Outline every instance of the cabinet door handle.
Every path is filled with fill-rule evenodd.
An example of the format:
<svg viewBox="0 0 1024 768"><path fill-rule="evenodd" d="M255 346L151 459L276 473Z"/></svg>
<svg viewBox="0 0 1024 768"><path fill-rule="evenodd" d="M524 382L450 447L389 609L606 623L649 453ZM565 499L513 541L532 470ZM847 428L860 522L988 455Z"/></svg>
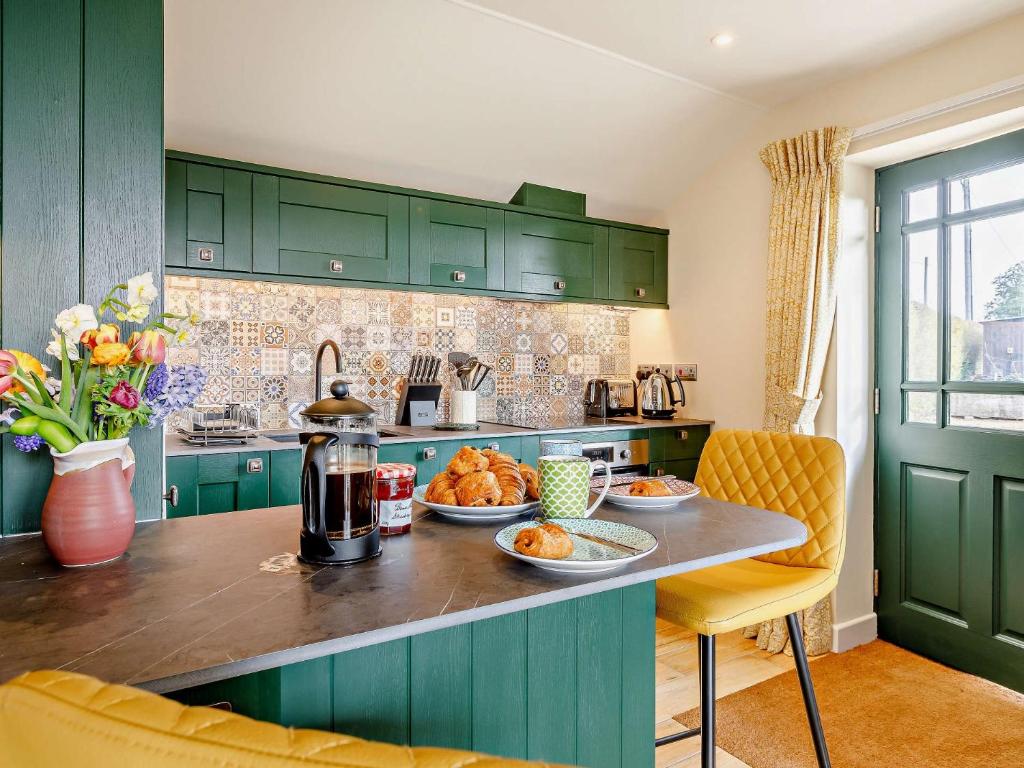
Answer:
<svg viewBox="0 0 1024 768"><path fill-rule="evenodd" d="M665 473L665 469L661 467L660 467L656 469L655 474L657 476L663 476Z"/></svg>
<svg viewBox="0 0 1024 768"><path fill-rule="evenodd" d="M212 262L214 259L214 250L211 248L198 248L198 260L204 262Z"/></svg>
<svg viewBox="0 0 1024 768"><path fill-rule="evenodd" d="M491 442L493 443L489 443L487 447L491 450L495 451L499 451L500 447L499 443L497 442Z"/></svg>
<svg viewBox="0 0 1024 768"><path fill-rule="evenodd" d="M329 264L329 268L331 272L336 273L341 273L343 270L343 261L336 259L332 259Z"/></svg>
<svg viewBox="0 0 1024 768"><path fill-rule="evenodd" d="M263 470L263 460L260 458L252 458L247 461L246 469L248 473L261 473Z"/></svg>
<svg viewBox="0 0 1024 768"><path fill-rule="evenodd" d="M162 499L168 502L171 507L175 509L178 505L179 499L179 488L175 485L171 485L166 493L162 495Z"/></svg>
<svg viewBox="0 0 1024 768"><path fill-rule="evenodd" d="M452 280L456 283L464 283L466 279L466 273L463 271L454 271L452 274Z"/></svg>
<svg viewBox="0 0 1024 768"><path fill-rule="evenodd" d="M559 290L564 290L566 286L566 282L563 280L556 280L554 283L554 289Z"/></svg>
<svg viewBox="0 0 1024 768"><path fill-rule="evenodd" d="M688 441L688 430L678 430L676 433L676 439L680 441Z"/></svg>
<svg viewBox="0 0 1024 768"><path fill-rule="evenodd" d="M432 447L427 447L422 450L422 456L424 460L430 460L435 458L437 454L436 449Z"/></svg>
<svg viewBox="0 0 1024 768"><path fill-rule="evenodd" d="M635 290L635 294L637 298L644 298L646 295L646 289L642 288L636 288Z"/></svg>

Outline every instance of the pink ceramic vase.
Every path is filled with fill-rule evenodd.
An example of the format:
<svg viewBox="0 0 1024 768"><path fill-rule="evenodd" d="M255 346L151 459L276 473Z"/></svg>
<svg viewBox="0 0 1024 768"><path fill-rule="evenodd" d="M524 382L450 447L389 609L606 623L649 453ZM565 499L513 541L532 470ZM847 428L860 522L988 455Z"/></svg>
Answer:
<svg viewBox="0 0 1024 768"><path fill-rule="evenodd" d="M54 464L54 475L42 510L42 532L45 543L56 560L66 566L80 566L97 564L117 558L125 552L134 534L135 522L135 506L130 490L135 468L134 456L126 438L114 440L84 442L65 454L51 451Z"/></svg>

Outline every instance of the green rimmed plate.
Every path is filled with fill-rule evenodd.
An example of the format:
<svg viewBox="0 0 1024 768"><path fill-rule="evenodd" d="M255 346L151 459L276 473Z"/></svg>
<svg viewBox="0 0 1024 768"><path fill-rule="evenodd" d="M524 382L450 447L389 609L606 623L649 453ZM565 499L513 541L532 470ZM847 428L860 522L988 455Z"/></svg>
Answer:
<svg viewBox="0 0 1024 768"><path fill-rule="evenodd" d="M600 537L637 549L637 554L626 552L583 538L572 536L574 548L572 554L567 558L559 560L527 556L515 551L514 544L516 536L522 529L541 525L536 521L528 521L509 525L497 532L494 538L496 546L506 554L545 570L563 573L595 573L617 569L642 558L654 551L658 545L657 537L642 529L626 524L591 518L561 519L549 521L560 526L570 533L578 532Z"/></svg>

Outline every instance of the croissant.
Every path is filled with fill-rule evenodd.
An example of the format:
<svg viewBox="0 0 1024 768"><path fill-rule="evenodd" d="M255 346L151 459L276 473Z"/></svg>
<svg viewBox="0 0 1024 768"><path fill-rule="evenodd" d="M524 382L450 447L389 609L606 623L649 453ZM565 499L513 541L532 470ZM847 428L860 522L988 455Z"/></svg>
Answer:
<svg viewBox="0 0 1024 768"><path fill-rule="evenodd" d="M460 478L472 472L486 470L488 467L488 458L482 454L479 450L470 446L463 446L453 457L447 465L447 473L456 479Z"/></svg>
<svg viewBox="0 0 1024 768"><path fill-rule="evenodd" d="M540 497L539 484L539 474L535 468L527 464L519 464L519 471L525 483L525 497L532 500L538 500Z"/></svg>
<svg viewBox="0 0 1024 768"><path fill-rule="evenodd" d="M504 464L516 466L516 460L509 454L499 452L488 448L481 451L482 454L487 457L489 464L489 469L493 470L495 466Z"/></svg>
<svg viewBox="0 0 1024 768"><path fill-rule="evenodd" d="M646 480L633 482L629 488L629 495L650 497L657 496L672 496L672 491L663 480Z"/></svg>
<svg viewBox="0 0 1024 768"><path fill-rule="evenodd" d="M558 525L547 523L534 527L524 528L518 533L514 542L514 547L516 551L527 556L551 559L563 559L572 554L573 550L572 540L566 531Z"/></svg>
<svg viewBox="0 0 1024 768"><path fill-rule="evenodd" d="M494 474L488 471L475 471L462 476L455 485L455 493L460 506L480 507L487 506L498 506L502 497L502 490Z"/></svg>
<svg viewBox="0 0 1024 768"><path fill-rule="evenodd" d="M500 506L511 506L518 505L523 503L526 490L526 483L521 474L517 465L514 462L510 464L500 463L496 465L491 464L491 472L495 475L502 492Z"/></svg>
<svg viewBox="0 0 1024 768"><path fill-rule="evenodd" d="M454 487L454 482L447 473L442 472L434 476L427 488L425 494L425 500L429 502L448 505L457 505L458 503Z"/></svg>

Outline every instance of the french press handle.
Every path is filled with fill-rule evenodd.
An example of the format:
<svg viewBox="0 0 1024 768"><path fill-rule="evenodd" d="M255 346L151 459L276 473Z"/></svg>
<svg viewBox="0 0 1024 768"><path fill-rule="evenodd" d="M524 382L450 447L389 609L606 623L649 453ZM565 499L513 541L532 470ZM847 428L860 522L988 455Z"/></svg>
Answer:
<svg viewBox="0 0 1024 768"><path fill-rule="evenodd" d="M303 538L313 543L321 556L327 557L334 554L334 548L327 536L325 503L327 450L338 442L338 435L324 432L302 434L302 442L307 443L304 453L301 480L302 507L304 518Z"/></svg>

